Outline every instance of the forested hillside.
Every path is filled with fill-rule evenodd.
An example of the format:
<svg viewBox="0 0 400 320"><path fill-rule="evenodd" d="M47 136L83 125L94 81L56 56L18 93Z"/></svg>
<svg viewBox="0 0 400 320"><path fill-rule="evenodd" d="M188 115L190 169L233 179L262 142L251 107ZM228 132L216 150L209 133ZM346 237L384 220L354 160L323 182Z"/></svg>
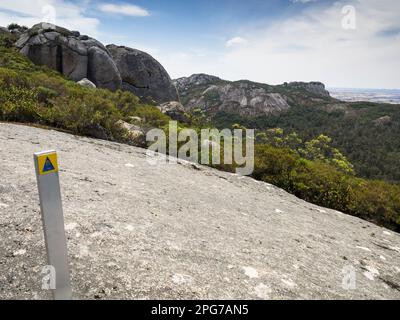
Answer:
<svg viewBox="0 0 400 320"><path fill-rule="evenodd" d="M343 152L354 166L357 174L362 177L370 179L381 179L393 182L400 182L400 105L360 102L346 104L335 110L329 110L324 106L304 107L294 107L283 114L251 118L245 118L230 114L218 113L212 121L219 127L225 127L237 123L249 128L257 128L261 131L270 128L281 128L288 132L296 132L302 139L307 140L322 134L332 137L332 144Z"/></svg>
<svg viewBox="0 0 400 320"><path fill-rule="evenodd" d="M363 102L348 103L330 97L323 84L316 82L307 83L295 82L275 86L243 80L233 82L220 79L214 76L200 74L175 80L180 93L181 102L190 113L197 113L202 117L203 123L220 128L225 128L237 124L262 131L268 129L281 128L288 132L295 132L304 140L308 140L323 134L332 138L332 143L353 163L356 172L359 176L370 179L381 179L392 182L400 182L400 105Z"/></svg>

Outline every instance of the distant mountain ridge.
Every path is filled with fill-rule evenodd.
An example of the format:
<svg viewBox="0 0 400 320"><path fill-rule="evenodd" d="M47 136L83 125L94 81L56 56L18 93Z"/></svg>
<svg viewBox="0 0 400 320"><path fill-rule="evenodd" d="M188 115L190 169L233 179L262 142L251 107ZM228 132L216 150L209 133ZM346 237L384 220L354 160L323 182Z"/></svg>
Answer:
<svg viewBox="0 0 400 320"><path fill-rule="evenodd" d="M307 105L311 103L320 103L335 102L330 96L323 83L319 82L293 82L275 86L254 82L247 80L231 81L223 80L215 76L204 74L195 74L188 77L179 78L173 81L179 93L181 102L188 111L198 108L209 113L214 114L218 112L224 112L246 116L257 116L282 113L288 111L292 106L299 105Z"/></svg>

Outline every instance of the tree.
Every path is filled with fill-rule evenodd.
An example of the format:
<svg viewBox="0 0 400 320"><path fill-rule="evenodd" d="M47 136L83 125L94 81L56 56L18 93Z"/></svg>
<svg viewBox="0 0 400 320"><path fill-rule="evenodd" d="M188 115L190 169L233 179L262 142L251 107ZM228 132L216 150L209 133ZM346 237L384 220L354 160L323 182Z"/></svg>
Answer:
<svg viewBox="0 0 400 320"><path fill-rule="evenodd" d="M309 141L305 143L305 148L300 150L300 154L307 159L315 161L320 161L330 163L343 172L349 174L354 174L354 170L353 166L341 152L337 149L331 146L332 139L325 135L321 134L316 138Z"/></svg>
<svg viewBox="0 0 400 320"><path fill-rule="evenodd" d="M28 30L28 27L24 26L20 26L20 25L16 23L12 23L8 25L7 28L10 31L15 31L15 30L20 32L24 32Z"/></svg>

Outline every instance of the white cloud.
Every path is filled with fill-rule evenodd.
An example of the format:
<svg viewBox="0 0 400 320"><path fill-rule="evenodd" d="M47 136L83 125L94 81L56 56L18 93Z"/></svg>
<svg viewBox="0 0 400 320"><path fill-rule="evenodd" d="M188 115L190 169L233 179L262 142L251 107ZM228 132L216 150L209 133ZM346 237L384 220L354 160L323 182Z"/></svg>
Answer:
<svg viewBox="0 0 400 320"><path fill-rule="evenodd" d="M392 88L400 88L400 18L400 0L345 0L326 6L309 6L299 13L289 18L273 22L269 21L263 28L259 26L247 28L240 26L240 32L245 33L248 43L244 46L234 46L221 51L222 55L209 56L207 61L194 56L178 63L165 59L166 68L174 77L187 75L194 71L204 71L231 80L245 79L274 84L297 80L306 81L323 81L328 87ZM347 30L342 27L343 14L341 9L346 5L353 5L356 10L356 30Z"/></svg>
<svg viewBox="0 0 400 320"><path fill-rule="evenodd" d="M135 16L142 17L149 16L149 12L145 9L135 5L127 4L117 4L105 3L99 5L99 8L102 12L111 13L130 16Z"/></svg>
<svg viewBox="0 0 400 320"><path fill-rule="evenodd" d="M227 47L231 47L243 45L247 44L248 42L247 40L241 37L234 37L227 41L226 44Z"/></svg>
<svg viewBox="0 0 400 320"><path fill-rule="evenodd" d="M235 77L250 77L255 80L277 83L295 80L321 80L332 86L367 87L400 87L400 78L397 70L400 70L400 62L397 58L400 54L400 37L381 37L377 34L386 30L400 30L400 21L397 16L400 11L400 1L390 0L375 1L371 0L352 1L338 2L327 8L319 7L311 7L299 15L277 23L260 31L248 32L254 35L253 46L242 48L237 48L229 53L224 61L226 65L241 65L240 74ZM357 22L355 30L346 30L342 28L342 6L350 4L355 7ZM234 70L227 76L234 77Z"/></svg>
<svg viewBox="0 0 400 320"><path fill-rule="evenodd" d="M90 35L94 37L98 36L98 27L100 23L98 19L90 17L86 14L86 8L89 1L82 1L79 6L69 1L63 0L0 0L0 26L6 26L13 22L30 27L40 22L50 22L74 30L78 30L82 33Z"/></svg>

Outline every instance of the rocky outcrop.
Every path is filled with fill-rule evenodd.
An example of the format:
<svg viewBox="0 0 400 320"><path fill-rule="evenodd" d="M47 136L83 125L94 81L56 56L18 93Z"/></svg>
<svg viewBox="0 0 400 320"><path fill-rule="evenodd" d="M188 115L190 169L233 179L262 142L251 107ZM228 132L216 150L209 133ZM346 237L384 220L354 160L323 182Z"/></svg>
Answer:
<svg viewBox="0 0 400 320"><path fill-rule="evenodd" d="M221 80L221 79L215 76L204 74L194 74L189 77L184 77L174 80L174 83L179 92L184 92L188 90L190 90L191 87L196 86L211 84L212 84Z"/></svg>
<svg viewBox="0 0 400 320"><path fill-rule="evenodd" d="M199 107L209 115L212 115L221 112L239 115L243 117L253 117L269 115L276 115L287 111L293 106L308 106L318 104L334 103L336 100L330 97L329 92L325 90L324 84L317 82L298 82L286 83L282 85L271 85L244 80L234 81L227 81L214 76L203 74L195 74L189 77L185 77L174 80L175 85L179 91L180 101L188 111Z"/></svg>
<svg viewBox="0 0 400 320"><path fill-rule="evenodd" d="M36 25L21 35L15 46L26 56L36 64L41 65L45 65L50 68L58 71L70 79L76 81L86 78L93 82L97 87L115 90L121 87L121 78L117 68L108 51L101 43L96 40L86 36L82 36L76 31L70 31L64 28L41 23Z"/></svg>
<svg viewBox="0 0 400 320"><path fill-rule="evenodd" d="M190 104L199 106L206 109L217 101L219 102L218 111L230 113L237 113L242 116L250 116L274 114L280 113L288 110L290 106L285 99L280 93L271 93L264 89L260 88L251 88L248 84L244 83L238 86L233 84L228 84L221 86L211 86L203 92L199 100L191 100Z"/></svg>
<svg viewBox="0 0 400 320"><path fill-rule="evenodd" d="M81 86L89 88L96 88L96 85L92 82L86 78L83 79L77 82L77 84L81 85Z"/></svg>
<svg viewBox="0 0 400 320"><path fill-rule="evenodd" d="M147 53L134 49L122 46L108 45L107 48L115 62L121 75L122 81L122 88L131 92L138 96L143 100L151 102L153 101L160 103L178 100L177 91L171 80L169 75L160 63Z"/></svg>
<svg viewBox="0 0 400 320"><path fill-rule="evenodd" d="M135 139L136 138L141 136L144 134L143 130L139 126L128 123L122 120L119 120L116 124L122 128L128 131L131 137Z"/></svg>
<svg viewBox="0 0 400 320"><path fill-rule="evenodd" d="M90 123L92 124L87 125L85 129L87 135L98 139L106 140L110 140L111 137L107 134L106 130L99 124L95 123Z"/></svg>
<svg viewBox="0 0 400 320"><path fill-rule="evenodd" d="M35 64L48 66L50 68L58 71L70 79L76 81L86 78L100 88L104 88L114 91L120 88L132 92L146 102L162 103L179 100L177 91L168 74L161 64L148 54L135 49L110 45L106 47L97 40L81 34L77 31L70 31L64 28L44 23L36 25L22 34L16 44L20 52L32 60Z"/></svg>
<svg viewBox="0 0 400 320"><path fill-rule="evenodd" d="M122 82L120 74L116 65L111 57L108 52L96 46L93 46L88 49L88 65L87 74L89 79L93 79L97 87L111 89L109 90L115 91L121 87Z"/></svg>
<svg viewBox="0 0 400 320"><path fill-rule="evenodd" d="M379 126L383 126L390 125L392 122L392 118L389 116L385 116L381 117L373 121L375 125Z"/></svg>
<svg viewBox="0 0 400 320"><path fill-rule="evenodd" d="M288 110L290 106L285 96L278 92L274 92L255 83L244 81L233 82L221 80L220 78L203 74L197 74L190 77L177 79L175 83L178 89L182 103L188 111L196 108L200 108L209 113L224 112L234 114L238 114L241 116L255 116L273 114L277 114Z"/></svg>
<svg viewBox="0 0 400 320"><path fill-rule="evenodd" d="M186 115L185 114L185 110L184 106L180 103L176 101L170 101L172 102L167 102L156 107L161 111L161 112L169 116L171 119L183 122L185 122L188 120Z"/></svg>
<svg viewBox="0 0 400 320"><path fill-rule="evenodd" d="M286 86L293 89L303 89L313 94L322 96L326 97L330 97L330 93L325 89L325 85L323 83L319 82L308 82L310 83L304 82L292 82L288 83L285 83L285 87Z"/></svg>
<svg viewBox="0 0 400 320"><path fill-rule="evenodd" d="M145 134L144 130L140 127L136 125L128 123L128 122L121 120L120 120L115 124L125 131L125 138L128 143L138 146L142 146L145 145Z"/></svg>

